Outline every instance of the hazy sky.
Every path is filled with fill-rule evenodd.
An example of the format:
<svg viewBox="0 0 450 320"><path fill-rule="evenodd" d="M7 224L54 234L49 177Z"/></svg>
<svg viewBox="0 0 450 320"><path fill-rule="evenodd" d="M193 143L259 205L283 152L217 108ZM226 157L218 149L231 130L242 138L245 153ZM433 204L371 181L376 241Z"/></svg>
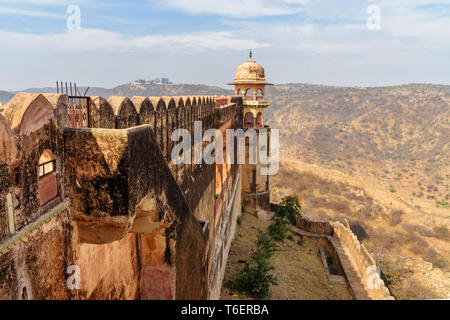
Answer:
<svg viewBox="0 0 450 320"><path fill-rule="evenodd" d="M77 0L0 0L0 90L17 90L32 87L53 86L56 80L76 82L80 85L110 87L141 78L167 77L177 83L197 83L223 86L233 79L236 67L248 58L248 49L254 49L254 59L265 67L268 80L275 83L302 82L336 85L372 86L409 83L431 83L450 84L450 0L199 0L159 0L149 1L103 0L99 1ZM375 14L378 9L380 14L380 30L370 30L367 25L367 19ZM72 4L80 9L80 24L78 29L76 11L68 10Z"/></svg>

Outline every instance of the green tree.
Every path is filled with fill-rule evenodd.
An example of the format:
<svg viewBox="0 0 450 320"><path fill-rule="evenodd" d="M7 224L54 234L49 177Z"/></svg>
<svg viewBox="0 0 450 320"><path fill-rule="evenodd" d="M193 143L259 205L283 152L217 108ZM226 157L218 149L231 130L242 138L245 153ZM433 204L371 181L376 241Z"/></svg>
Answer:
<svg viewBox="0 0 450 320"><path fill-rule="evenodd" d="M290 220L295 222L296 218L301 217L302 207L298 197L294 196L287 196L282 198L280 205L276 213L276 215L288 218Z"/></svg>

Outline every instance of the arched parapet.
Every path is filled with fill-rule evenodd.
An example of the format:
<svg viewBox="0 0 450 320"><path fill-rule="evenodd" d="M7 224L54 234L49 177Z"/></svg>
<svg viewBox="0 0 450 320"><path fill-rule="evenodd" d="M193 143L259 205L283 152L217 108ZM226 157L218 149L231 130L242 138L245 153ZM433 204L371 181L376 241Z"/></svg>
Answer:
<svg viewBox="0 0 450 320"><path fill-rule="evenodd" d="M171 151L174 144L171 140L171 135L174 130L175 130L176 124L176 114L177 106L173 97L163 97L166 103L167 109L167 116L166 120L167 122L165 136L165 144L164 153L168 162L170 161L170 149Z"/></svg>
<svg viewBox="0 0 450 320"><path fill-rule="evenodd" d="M12 193L13 184L12 181L12 170L11 166L13 163L17 153L17 150L13 134L12 136L8 123L0 113L0 203L5 204L7 201L8 194ZM3 205L0 205L0 241L6 236L10 234L8 219L8 215L7 206Z"/></svg>
<svg viewBox="0 0 450 320"><path fill-rule="evenodd" d="M152 96L148 98L151 102L154 108L155 112L159 112L160 113L166 110L167 110L166 104L164 99L161 97Z"/></svg>
<svg viewBox="0 0 450 320"><path fill-rule="evenodd" d="M38 130L54 118L54 112L52 104L41 94L20 92L8 102L3 113L4 118L7 120L13 134L22 135L28 135L33 132Z"/></svg>
<svg viewBox="0 0 450 320"><path fill-rule="evenodd" d="M173 97L163 96L162 98L164 101L166 105L166 109L169 110L176 109L177 106Z"/></svg>
<svg viewBox="0 0 450 320"><path fill-rule="evenodd" d="M172 97L175 103L176 107L177 108L184 107L184 102L183 97L179 96L175 96L173 97Z"/></svg>
<svg viewBox="0 0 450 320"><path fill-rule="evenodd" d="M111 96L108 100L111 106L116 117L116 129L120 129L129 128L136 126L139 124L138 114L136 109L134 105L130 99L126 97L118 96Z"/></svg>
<svg viewBox="0 0 450 320"><path fill-rule="evenodd" d="M183 97L179 96L173 97L174 100L176 105L176 106L174 122L175 120L175 129L182 128L184 124L183 121L184 116L184 112L185 106Z"/></svg>
<svg viewBox="0 0 450 320"><path fill-rule="evenodd" d="M166 103L164 99L160 97L149 97L150 100L155 108L155 126L154 130L157 141L163 153L164 153L166 137L167 119L167 110Z"/></svg>
<svg viewBox="0 0 450 320"><path fill-rule="evenodd" d="M136 96L132 98L131 99L131 100L136 108L136 110L139 116L139 124L149 124L152 128L154 125L154 108L152 103L149 98L141 96Z"/></svg>
<svg viewBox="0 0 450 320"><path fill-rule="evenodd" d="M7 164L12 164L17 157L17 148L14 136L11 132L9 125L6 119L0 114L0 162Z"/></svg>
<svg viewBox="0 0 450 320"><path fill-rule="evenodd" d="M50 102L53 107L56 120L59 127L67 127L68 125L68 112L67 112L69 104L69 100L67 95L66 94L50 93L43 93L42 95Z"/></svg>
<svg viewBox="0 0 450 320"><path fill-rule="evenodd" d="M181 98L183 99L184 105L186 107L190 107L191 105L191 101L190 97L186 96L182 96Z"/></svg>
<svg viewBox="0 0 450 320"><path fill-rule="evenodd" d="M111 106L107 100L102 97L98 96L90 96L91 106L91 123L93 128L106 128L111 129L115 128L115 117L114 112Z"/></svg>

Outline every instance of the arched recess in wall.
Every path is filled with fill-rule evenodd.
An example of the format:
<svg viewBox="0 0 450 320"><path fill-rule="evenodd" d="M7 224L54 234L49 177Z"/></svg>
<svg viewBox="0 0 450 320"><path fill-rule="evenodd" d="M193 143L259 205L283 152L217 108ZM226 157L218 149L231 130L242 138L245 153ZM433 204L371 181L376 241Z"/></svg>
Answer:
<svg viewBox="0 0 450 320"><path fill-rule="evenodd" d="M164 135L165 133L165 148L166 152L165 154L166 160L169 164L170 160L170 155L173 143L171 140L171 136L173 129L174 131L176 121L175 116L176 118L176 105L175 100L171 97L163 97L163 98L165 102L167 111L166 116L166 129Z"/></svg>
<svg viewBox="0 0 450 320"><path fill-rule="evenodd" d="M110 129L115 128L115 117L114 112L111 106L105 98L97 96L90 96L91 104L91 110L96 110L92 115L91 119L93 128L108 128Z"/></svg>
<svg viewBox="0 0 450 320"><path fill-rule="evenodd" d="M134 96L136 97L131 98L131 101L134 105L139 116L139 124L141 125L148 124L152 127L153 127L152 122L153 124L154 116L154 109L152 104L150 100L146 97L138 96Z"/></svg>
<svg viewBox="0 0 450 320"><path fill-rule="evenodd" d="M42 94L26 93L21 92L15 95L8 103L2 114L9 124L12 133L22 135L29 135L30 133L39 129L49 122L54 116L54 111L53 107L47 99Z"/></svg>
<svg viewBox="0 0 450 320"><path fill-rule="evenodd" d="M156 105L156 125L157 139L162 153L165 154L165 137L166 125L167 119L166 121L167 115L166 104L162 98L159 98Z"/></svg>
<svg viewBox="0 0 450 320"><path fill-rule="evenodd" d="M116 96L111 96L108 100L113 110L116 117L116 128L121 129L130 128L138 125L138 114L134 105L131 100L126 97Z"/></svg>
<svg viewBox="0 0 450 320"><path fill-rule="evenodd" d="M263 122L262 113L260 112L258 112L256 119L256 127L261 128L263 126Z"/></svg>
<svg viewBox="0 0 450 320"><path fill-rule="evenodd" d="M56 159L54 155L51 150L46 149L41 155L39 159L38 168L38 172L39 180L38 184L39 188L39 194L40 206L44 205L58 196L58 189L56 173Z"/></svg>
<svg viewBox="0 0 450 320"><path fill-rule="evenodd" d="M185 106L184 111L184 117L183 115L184 123L184 128L188 130L189 130L189 111L191 107L191 101L189 97L183 97Z"/></svg>
<svg viewBox="0 0 450 320"><path fill-rule="evenodd" d="M244 120L244 128L250 128L254 127L254 118L252 113L251 112L247 112L245 115Z"/></svg>
<svg viewBox="0 0 450 320"><path fill-rule="evenodd" d="M183 118L184 101L182 97L177 97L175 98L174 99L176 104L175 119L175 129L182 128L183 126L182 118Z"/></svg>

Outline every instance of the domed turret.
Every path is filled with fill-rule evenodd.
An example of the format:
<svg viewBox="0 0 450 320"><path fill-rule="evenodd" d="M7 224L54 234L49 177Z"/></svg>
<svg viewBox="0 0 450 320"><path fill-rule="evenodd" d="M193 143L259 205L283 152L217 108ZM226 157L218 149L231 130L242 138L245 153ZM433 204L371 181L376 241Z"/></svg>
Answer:
<svg viewBox="0 0 450 320"><path fill-rule="evenodd" d="M264 87L267 85L272 85L271 83L267 83L266 81L264 68L259 64L252 58L252 53L250 50L250 56L248 60L242 64L237 68L235 77L235 81L228 85L235 85L235 95L238 96L242 92L245 100L247 97L247 93L249 90L253 91L253 100L263 100L264 96ZM260 92L261 96L257 97L258 92Z"/></svg>
<svg viewBox="0 0 450 320"><path fill-rule="evenodd" d="M265 72L263 67L254 60L251 57L249 60L239 66L236 71L235 81L265 81Z"/></svg>

